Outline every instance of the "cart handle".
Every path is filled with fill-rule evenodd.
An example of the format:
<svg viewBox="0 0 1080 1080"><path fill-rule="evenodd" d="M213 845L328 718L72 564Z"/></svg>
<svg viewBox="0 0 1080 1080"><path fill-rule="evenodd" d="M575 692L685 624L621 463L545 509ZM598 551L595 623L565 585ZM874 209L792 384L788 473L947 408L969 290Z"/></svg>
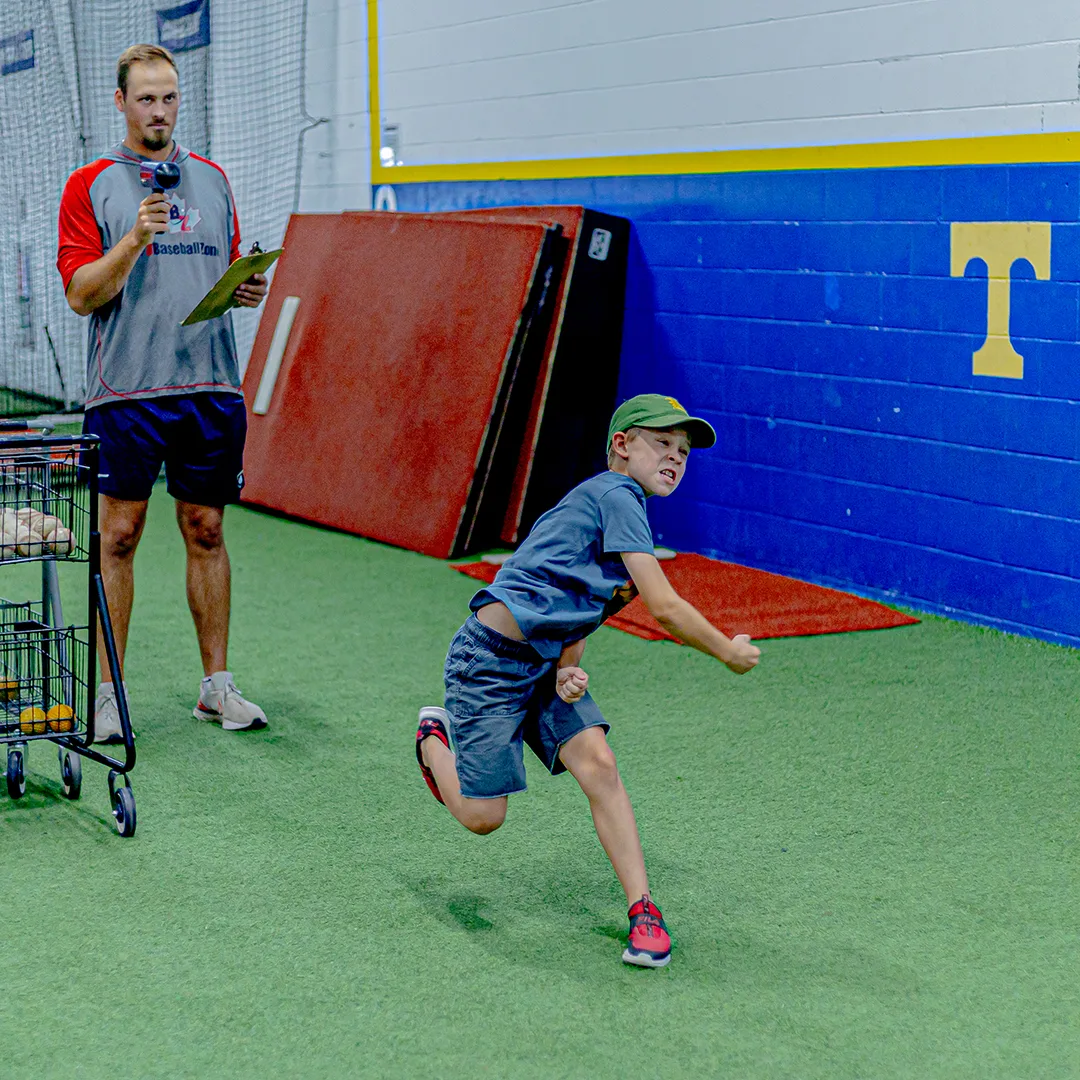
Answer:
<svg viewBox="0 0 1080 1080"><path fill-rule="evenodd" d="M38 423L32 424L26 420L12 419L0 419L0 433L29 433L33 430L45 435L51 434L55 426L47 423Z"/></svg>

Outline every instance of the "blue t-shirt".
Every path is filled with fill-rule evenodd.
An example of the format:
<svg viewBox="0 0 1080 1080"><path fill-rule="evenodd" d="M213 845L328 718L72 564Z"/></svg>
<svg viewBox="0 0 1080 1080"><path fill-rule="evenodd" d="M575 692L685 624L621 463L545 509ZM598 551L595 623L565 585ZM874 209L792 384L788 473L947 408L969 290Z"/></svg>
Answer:
<svg viewBox="0 0 1080 1080"><path fill-rule="evenodd" d="M654 553L653 540L645 509L645 493L632 478L609 470L580 484L537 521L521 546L502 566L492 584L476 593L469 604L472 611L499 600L510 610L527 641L546 659L556 659L565 645L584 638L634 597L635 591L619 554L625 552Z"/></svg>

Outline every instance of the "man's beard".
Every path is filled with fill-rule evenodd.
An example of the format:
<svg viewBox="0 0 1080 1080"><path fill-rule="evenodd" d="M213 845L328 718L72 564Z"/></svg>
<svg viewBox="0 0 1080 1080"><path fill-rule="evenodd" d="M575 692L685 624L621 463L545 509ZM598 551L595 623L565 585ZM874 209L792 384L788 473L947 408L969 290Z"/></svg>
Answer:
<svg viewBox="0 0 1080 1080"><path fill-rule="evenodd" d="M143 140L145 147L156 152L168 146L171 139L171 133L151 133L144 133Z"/></svg>

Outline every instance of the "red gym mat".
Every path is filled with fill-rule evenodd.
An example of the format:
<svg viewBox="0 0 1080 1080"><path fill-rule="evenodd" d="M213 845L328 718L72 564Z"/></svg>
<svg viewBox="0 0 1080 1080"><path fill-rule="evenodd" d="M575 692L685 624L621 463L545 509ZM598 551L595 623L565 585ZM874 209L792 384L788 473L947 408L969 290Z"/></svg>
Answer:
<svg viewBox="0 0 1080 1080"><path fill-rule="evenodd" d="M355 213L335 215L292 215L243 386L249 409L243 500L445 559L495 541L509 495L515 455L495 445L514 441L516 431L505 432L505 418L526 411L536 371L527 369L522 357L542 352L550 306L542 304L565 256L552 248L559 231L542 223L475 221L420 214ZM297 305L279 370L266 362L286 297ZM480 520L493 520L491 536L473 536ZM513 410L508 404L515 388L525 407Z"/></svg>
<svg viewBox="0 0 1080 1080"><path fill-rule="evenodd" d="M861 597L760 570L688 553L661 564L674 589L728 636L745 633L756 639L811 635L887 628L918 623L918 619ZM648 640L677 640L661 628L640 599L635 599L606 624ZM490 584L499 567L481 561L452 567L471 577Z"/></svg>
<svg viewBox="0 0 1080 1080"><path fill-rule="evenodd" d="M540 221L560 224L568 244L566 257L568 266L563 268L553 306L553 315L526 422L522 433L509 502L501 528L500 538L505 544L515 545L532 526L530 521L521 532L522 516L527 486L532 472L540 424L548 396L556 347L561 333L569 284L572 276L574 259L584 208L577 206L556 207L513 206L453 212L453 216L481 220ZM583 394L571 400L578 401L584 398Z"/></svg>
<svg viewBox="0 0 1080 1080"><path fill-rule="evenodd" d="M447 216L493 220L530 220L559 224L568 244L566 263L554 302L554 315L520 444L511 494L500 534L503 543L514 545L526 536L538 516L557 503L572 487L606 468L605 439L610 416L616 405L630 235L628 220L575 205L526 205L453 212Z"/></svg>

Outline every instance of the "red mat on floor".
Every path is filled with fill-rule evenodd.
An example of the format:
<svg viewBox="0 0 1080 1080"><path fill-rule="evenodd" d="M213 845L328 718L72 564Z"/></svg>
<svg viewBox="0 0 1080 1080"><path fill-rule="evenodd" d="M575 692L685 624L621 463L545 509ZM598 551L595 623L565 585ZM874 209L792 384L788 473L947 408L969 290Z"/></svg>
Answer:
<svg viewBox="0 0 1080 1080"><path fill-rule="evenodd" d="M887 628L918 623L917 619L867 599L760 570L711 559L695 554L681 554L661 565L676 591L728 636L745 632L755 639L821 634ZM635 599L606 624L648 640L675 640L652 617L640 599ZM482 561L452 567L473 578L490 584L499 567Z"/></svg>

